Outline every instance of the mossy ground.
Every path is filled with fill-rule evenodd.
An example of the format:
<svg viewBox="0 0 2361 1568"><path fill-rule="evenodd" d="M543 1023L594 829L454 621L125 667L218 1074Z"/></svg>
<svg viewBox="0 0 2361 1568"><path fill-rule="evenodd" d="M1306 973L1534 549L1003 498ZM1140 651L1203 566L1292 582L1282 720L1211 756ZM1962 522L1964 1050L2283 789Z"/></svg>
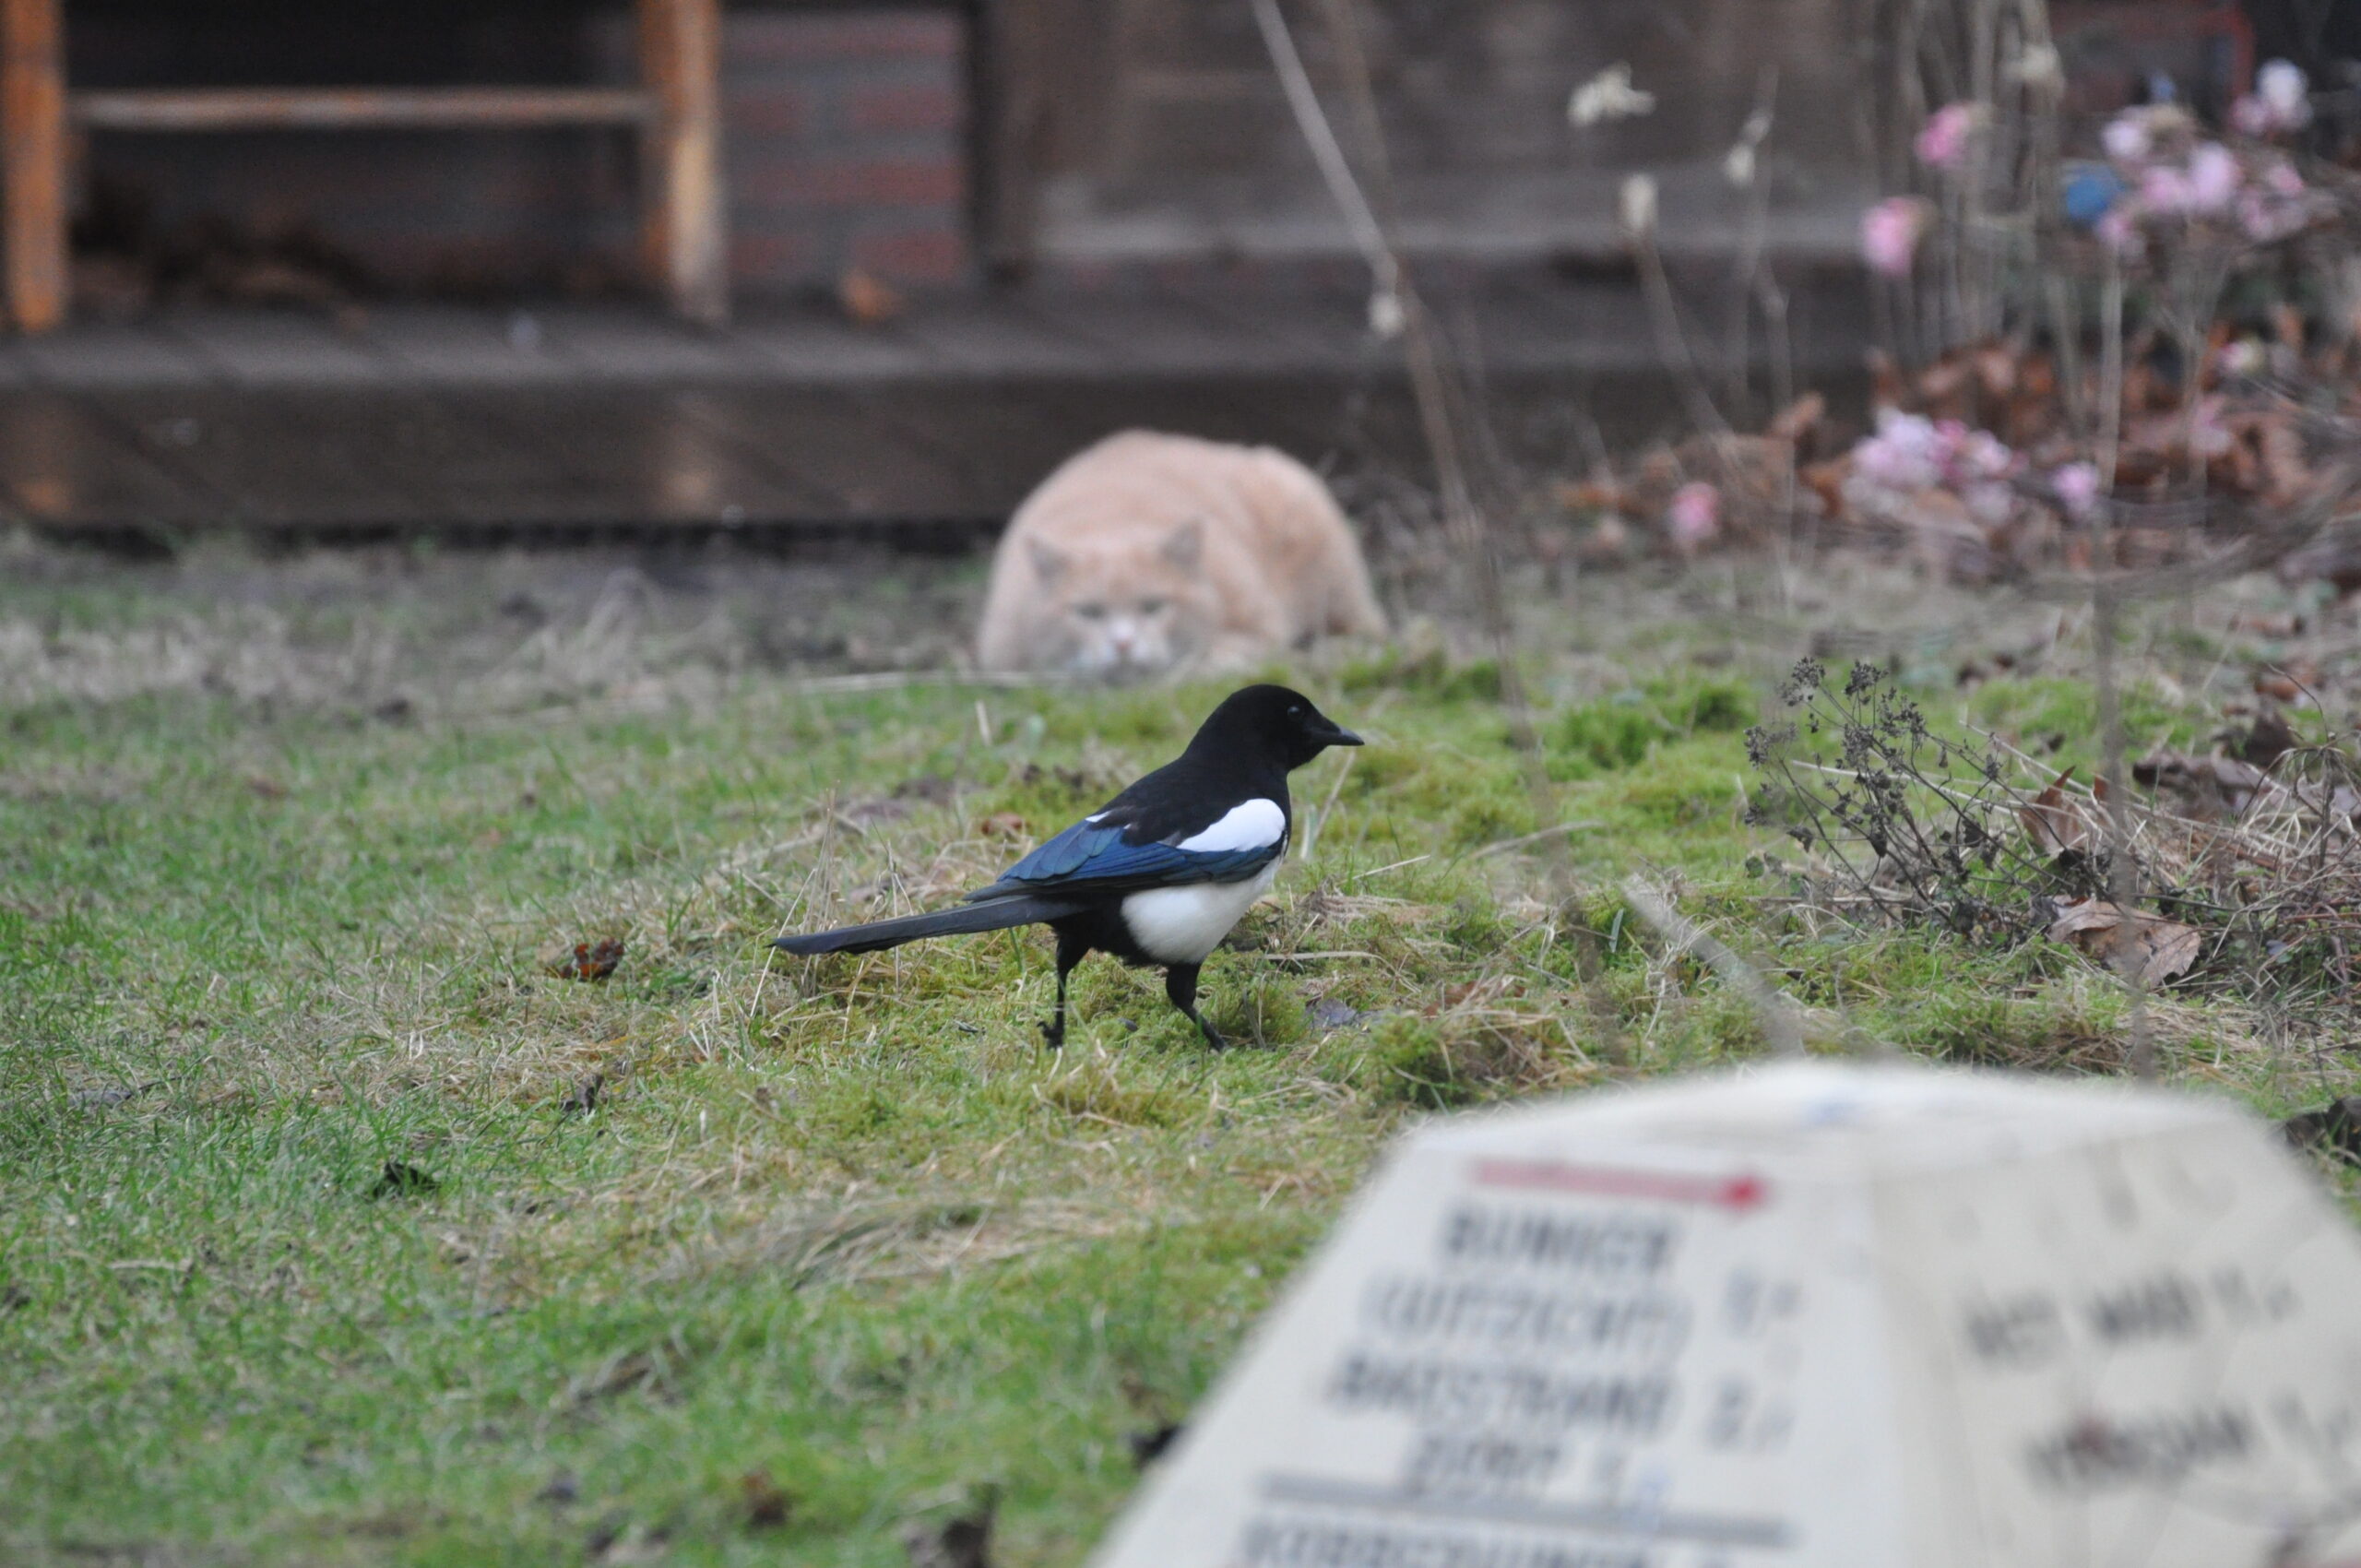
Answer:
<svg viewBox="0 0 2361 1568"><path fill-rule="evenodd" d="M1819 1049L1872 1040L1952 1061L2108 1072L2123 1056L2124 1007L2106 978L2059 948L1967 951L1931 936L1816 924L1762 867L1777 838L1745 824L1745 729L1808 635L1800 619L1735 640L1714 608L1618 620L1585 603L1537 605L1532 669L1550 784L1540 806L1494 700L1500 671L1439 652L1286 671L1372 743L1298 776L1300 856L1204 976L1213 1014L1239 1048L1209 1055L1149 977L1095 960L1062 1056L1041 1049L1048 944L1023 932L805 964L766 951L777 932L916 906L971 885L1180 744L1219 687L1065 693L808 678L720 608L617 618L612 584L549 600L532 625L357 587L257 611L173 580L63 568L0 589L0 1557L9 1562L445 1564L595 1562L899 1563L904 1524L994 1495L1003 1564L1076 1564L1137 1479L1129 1439L1184 1415L1391 1135L1428 1111L1746 1060L1761 1044L1746 1006L1626 916L1618 883L1644 871L1809 1008ZM2273 1111L2355 1087L2344 1057L2260 1040L2252 1017L2166 999L2159 1009L2171 1075L2230 1087ZM1931 707L2086 755L2087 689L2057 674L1925 690ZM2141 687L2134 726L2201 734L2216 699L2190 681ZM606 981L557 979L552 954L610 936L626 951ZM972 572L922 593L888 588L921 624L972 588ZM149 678L140 659L178 648L186 679ZM838 594L825 613L859 626L860 600Z"/></svg>

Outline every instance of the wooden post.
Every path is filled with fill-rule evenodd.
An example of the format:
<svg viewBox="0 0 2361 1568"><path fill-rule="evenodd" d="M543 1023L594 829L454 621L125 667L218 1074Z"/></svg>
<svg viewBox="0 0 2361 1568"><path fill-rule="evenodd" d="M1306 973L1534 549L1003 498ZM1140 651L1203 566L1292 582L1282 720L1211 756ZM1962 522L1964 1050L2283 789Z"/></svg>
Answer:
<svg viewBox="0 0 2361 1568"><path fill-rule="evenodd" d="M68 303L69 269L66 199L68 160L61 0L0 0L0 179L5 179L5 233L7 306L20 331L46 332L63 322Z"/></svg>
<svg viewBox="0 0 2361 1568"><path fill-rule="evenodd" d="M1111 79L1118 6L1097 0L986 0L976 8L979 35L972 39L975 115L970 145L977 170L976 217L986 263L996 274L1018 278L1032 265L1038 249L1041 190L1049 176L1065 170L1078 149L1086 160L1107 123L1106 99Z"/></svg>
<svg viewBox="0 0 2361 1568"><path fill-rule="evenodd" d="M658 112L646 137L643 252L650 274L661 279L676 312L692 320L713 326L727 321L729 309L726 199L721 166L719 84L720 25L718 0L639 0L640 52L644 82L658 99Z"/></svg>

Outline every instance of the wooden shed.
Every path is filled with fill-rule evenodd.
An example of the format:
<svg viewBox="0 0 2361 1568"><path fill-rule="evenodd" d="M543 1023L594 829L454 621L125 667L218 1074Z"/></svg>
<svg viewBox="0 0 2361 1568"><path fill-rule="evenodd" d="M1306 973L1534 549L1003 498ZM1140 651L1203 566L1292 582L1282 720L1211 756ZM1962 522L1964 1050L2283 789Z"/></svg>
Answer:
<svg viewBox="0 0 2361 1568"><path fill-rule="evenodd" d="M45 322L44 291L64 298L63 226L77 214L85 252L181 244L194 227L260 236L299 232L392 287L449 292L591 288L652 267L690 315L718 316L719 296L789 292L859 266L892 281L953 285L996 267L1081 274L1215 261L1299 262L1349 255L1347 237L1287 107L1250 0L359 0L334 8L267 0L7 0L9 235L19 320ZM1674 246L1727 244L1742 198L1723 177L1723 159L1758 108L1772 116L1762 159L1773 244L1840 247L1865 185L1846 0L1370 0L1358 6L1406 243L1426 253L1498 259L1612 248L1615 186L1633 169L1657 175ZM1620 62L1655 103L1652 113L1580 129L1565 112L1577 85ZM1333 89L1337 54L1327 6L1296 0L1288 10L1313 77Z"/></svg>

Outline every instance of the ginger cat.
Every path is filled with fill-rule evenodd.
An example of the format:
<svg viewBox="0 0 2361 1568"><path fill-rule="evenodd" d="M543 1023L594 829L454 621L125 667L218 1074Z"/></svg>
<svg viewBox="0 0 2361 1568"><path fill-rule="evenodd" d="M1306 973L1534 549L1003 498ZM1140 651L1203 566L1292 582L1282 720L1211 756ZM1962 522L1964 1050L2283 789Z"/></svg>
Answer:
<svg viewBox="0 0 2361 1568"><path fill-rule="evenodd" d="M1078 673L1113 681L1172 672L1232 671L1327 634L1382 636L1387 630L1357 542L1326 485L1304 465L1279 452L1135 430L1114 435L1067 461L1023 503L998 548L978 639L979 662L987 670Z"/></svg>

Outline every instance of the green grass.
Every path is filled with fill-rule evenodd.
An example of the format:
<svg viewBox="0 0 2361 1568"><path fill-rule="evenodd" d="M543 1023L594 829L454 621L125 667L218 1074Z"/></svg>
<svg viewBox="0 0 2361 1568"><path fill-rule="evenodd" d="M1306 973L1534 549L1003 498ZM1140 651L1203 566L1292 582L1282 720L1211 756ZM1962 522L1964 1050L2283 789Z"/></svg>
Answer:
<svg viewBox="0 0 2361 1568"><path fill-rule="evenodd" d="M1743 825L1744 743L1768 670L1701 675L1667 651L1638 668L1536 670L1572 883L1549 877L1534 801L1492 698L1498 671L1440 659L1300 673L1325 708L1372 740L1298 776L1316 841L1204 975L1213 1016L1241 1048L1209 1055L1149 977L1093 961L1062 1058L1038 1042L1050 980L1047 944L1022 932L807 965L766 956L777 931L916 906L972 884L1179 745L1219 689L1059 695L944 687L828 693L752 669L643 703L577 693L537 706L429 703L407 719L369 701L163 690L92 701L19 689L0 724L0 1561L249 1563L903 1562L902 1526L995 1496L1002 1562L1076 1564L1137 1479L1126 1437L1184 1416L1392 1134L1426 1111L1750 1057L1761 1037L1742 1004L1628 921L1613 887L1631 869L1679 881L1684 909L1771 964L1837 1049L1845 1028L1950 1059L2104 1070L2121 1055L2121 1006L2100 976L2058 949L1966 953L1927 936L1815 928L1745 862L1776 843ZM2235 1083L2275 1109L2301 1091L2226 1014L2185 1008L2167 1021L2177 1074ZM2073 692L1996 681L1975 707L2022 729L2070 721ZM550 956L611 935L627 951L606 982L556 979ZM45 607L62 624L136 621L120 600L57 593ZM750 1475L787 1495L783 1523L749 1518ZM1579 922L1597 935L1596 1001L1577 988ZM592 1071L606 1076L591 1114L562 1105ZM426 1172L432 1189L386 1181L389 1164Z"/></svg>

